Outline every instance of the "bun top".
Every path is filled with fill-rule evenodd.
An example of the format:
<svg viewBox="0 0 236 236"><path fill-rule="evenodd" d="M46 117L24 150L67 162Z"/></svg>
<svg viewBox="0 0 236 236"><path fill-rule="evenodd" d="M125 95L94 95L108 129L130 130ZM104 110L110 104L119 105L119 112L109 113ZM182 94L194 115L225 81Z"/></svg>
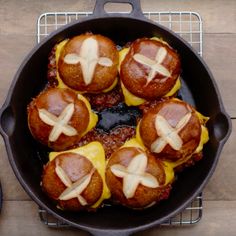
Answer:
<svg viewBox="0 0 236 236"><path fill-rule="evenodd" d="M38 97L33 100L30 104L28 108L28 121L30 130L32 134L37 140L46 145L47 145L55 150L64 150L73 145L78 141L86 130L89 124L90 118L90 112L88 108L83 100L79 99L78 95L72 91L67 89L50 88L40 93Z"/></svg>
<svg viewBox="0 0 236 236"><path fill-rule="evenodd" d="M162 97L168 93L172 89L176 82L180 74L180 60L178 54L166 43L161 41L145 38L141 38L143 39L138 39L131 44L129 51L125 57L121 64L120 71L120 75L122 82L127 89L133 94L141 98L145 99L150 100Z"/></svg>
<svg viewBox="0 0 236 236"><path fill-rule="evenodd" d="M118 63L118 52L115 45L113 41L106 37L101 35L95 35L89 33L76 36L69 40L67 42L61 51L58 63L58 69L60 77L65 84L69 87L75 90L83 92L98 93L103 91L107 89L113 85L116 80L116 78L118 71L117 67Z"/></svg>
<svg viewBox="0 0 236 236"><path fill-rule="evenodd" d="M108 161L106 171L106 181L109 188L111 192L112 199L116 202L133 209L141 209L149 207L163 199L167 198L169 194L170 190L170 185L171 183L166 180L170 180L169 179L166 172L164 163L157 158L149 152L147 150L143 150L143 148L135 147L141 145L134 139L129 141L123 146L112 154Z"/></svg>
<svg viewBox="0 0 236 236"><path fill-rule="evenodd" d="M117 176L115 177L123 179L122 184L122 190L124 195L127 199L135 197L135 193L139 185L149 188L157 188L165 183L165 173L163 167L158 165L156 162L157 161L154 157L154 161L145 151L135 147L124 147L115 152L114 152L109 160L108 167L107 167L112 175ZM119 183L113 183L116 184L119 186Z"/></svg>
<svg viewBox="0 0 236 236"><path fill-rule="evenodd" d="M154 107L147 111L143 117L140 124L140 135L142 140L144 144L151 152L155 153L158 157L167 159L176 160L190 155L194 152L198 145L200 141L201 135L201 124L199 119L197 113L193 107L186 103L177 99L171 99L159 103Z"/></svg>
<svg viewBox="0 0 236 236"><path fill-rule="evenodd" d="M57 155L56 158L47 164L44 169L42 184L43 188L47 193L51 197L58 201L58 203L61 208L75 211L92 205L98 201L102 194L103 190L103 181L98 171L90 160L86 157L82 155L71 152L68 152Z"/></svg>

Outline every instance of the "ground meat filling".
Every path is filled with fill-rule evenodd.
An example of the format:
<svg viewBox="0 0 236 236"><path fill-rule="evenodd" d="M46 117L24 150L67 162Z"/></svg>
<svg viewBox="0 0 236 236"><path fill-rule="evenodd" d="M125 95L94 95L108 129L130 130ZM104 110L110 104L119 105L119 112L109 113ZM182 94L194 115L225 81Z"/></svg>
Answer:
<svg viewBox="0 0 236 236"><path fill-rule="evenodd" d="M82 146L89 143L93 141L97 141L101 142L105 150L106 158L109 158L113 152L114 152L125 143L126 140L130 139L135 136L135 128L133 127L123 126L125 127L119 127L112 130L108 133L103 132L95 129L91 131L82 138L78 144L78 146Z"/></svg>
<svg viewBox="0 0 236 236"><path fill-rule="evenodd" d="M90 103L92 108L97 111L100 111L106 108L109 108L119 104L119 103L123 101L123 94L122 94L120 85L118 84L114 89L109 92L100 94L86 94L86 96L88 99Z"/></svg>
<svg viewBox="0 0 236 236"><path fill-rule="evenodd" d="M57 45L55 45L49 55L48 62L48 67L47 78L49 82L50 86L54 87L58 85L58 82L56 76L57 76L56 61L56 55L55 57L56 49Z"/></svg>

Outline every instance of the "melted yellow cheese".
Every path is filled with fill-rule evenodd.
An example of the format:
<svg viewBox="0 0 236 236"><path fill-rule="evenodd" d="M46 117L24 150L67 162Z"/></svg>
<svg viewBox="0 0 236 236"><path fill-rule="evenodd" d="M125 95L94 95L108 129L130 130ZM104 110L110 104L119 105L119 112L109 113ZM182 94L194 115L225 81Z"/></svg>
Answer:
<svg viewBox="0 0 236 236"><path fill-rule="evenodd" d="M55 58L56 56L56 66L58 69L58 63L61 51L65 45L68 41L68 39L66 39L59 43L56 47ZM57 82L58 80L58 86L56 87L61 88L67 88L71 89L71 88L68 87L63 81L60 77L58 70L57 68L56 76ZM117 85L118 81L118 79L116 78L110 87L102 91L103 92L105 93L110 91ZM87 92L85 91L83 92L72 89L76 92L81 94Z"/></svg>
<svg viewBox="0 0 236 236"><path fill-rule="evenodd" d="M206 123L209 119L209 117L207 117L196 111L198 117L201 123L202 124L206 124Z"/></svg>
<svg viewBox="0 0 236 236"><path fill-rule="evenodd" d="M165 95L164 96L164 97L168 97L172 96L180 89L181 85L181 83L180 78L178 78L175 84L169 92Z"/></svg>
<svg viewBox="0 0 236 236"><path fill-rule="evenodd" d="M124 85L121 81L121 86L125 101L125 103L129 106L137 106L142 104L147 101L146 100L142 98L138 97L130 92ZM180 79L178 78L174 86L173 87L164 97L172 96L180 89L181 85ZM120 67L122 62L127 54L128 54L129 50L129 48L123 48L123 49L119 51L119 70L120 72Z"/></svg>
<svg viewBox="0 0 236 236"><path fill-rule="evenodd" d="M163 164L164 169L166 177L165 184L163 185L166 185L173 182L174 178L174 170L172 166L165 162L160 160ZM140 141L137 137L136 135L136 138L133 138L125 142L125 144L120 148L125 147L134 147L139 148L144 151L146 150L146 148L141 141L141 144Z"/></svg>
<svg viewBox="0 0 236 236"><path fill-rule="evenodd" d="M125 58L125 57L128 53L130 49L131 48L123 48L123 49L119 51L119 61L118 70L120 71L121 64L122 62Z"/></svg>
<svg viewBox="0 0 236 236"><path fill-rule="evenodd" d="M153 37L149 39L154 40L155 40L167 45L168 46L170 47L170 45L165 41L161 38L155 37Z"/></svg>
<svg viewBox="0 0 236 236"><path fill-rule="evenodd" d="M139 143L144 147L145 145L143 143L140 133L140 121L139 121L136 128L136 138Z"/></svg>
<svg viewBox="0 0 236 236"><path fill-rule="evenodd" d="M113 83L110 87L102 91L102 92L106 93L110 91L114 88L116 87L114 86L116 86L118 82L118 78L116 78Z"/></svg>
<svg viewBox="0 0 236 236"><path fill-rule="evenodd" d="M165 164L173 169L176 168L176 167L181 165L189 160L192 156L192 155L185 157L180 159L176 161L171 161L165 160L164 162Z"/></svg>
<svg viewBox="0 0 236 236"><path fill-rule="evenodd" d="M143 104L145 101L146 103L146 100L142 98L138 97L134 95L126 89L122 82L121 81L121 86L124 97L124 98L126 105L131 106L137 106Z"/></svg>
<svg viewBox="0 0 236 236"><path fill-rule="evenodd" d="M101 204L104 199L106 199L110 198L110 192L106 184L105 177L105 170L106 166L105 153L102 144L96 141L81 147L69 150L60 152L51 152L49 155L49 160L51 161L55 158L60 154L67 153L73 153L81 155L85 157L92 162L93 166L96 168L102 179L103 183L103 191L100 198L95 204L90 207L95 208L96 208Z"/></svg>
<svg viewBox="0 0 236 236"><path fill-rule="evenodd" d="M57 45L56 48L55 56L56 58L56 69L57 67L58 68L58 63L61 51L65 45L68 41L68 39L64 40ZM59 75L58 69L57 69L56 75L57 80L58 82L58 86L56 87L61 88L69 88L62 80Z"/></svg>
<svg viewBox="0 0 236 236"><path fill-rule="evenodd" d="M124 143L124 145L120 148L127 147L134 147L139 148L144 151L146 150L146 148L143 144L139 143L139 141L135 138L133 138L129 140Z"/></svg>
<svg viewBox="0 0 236 236"><path fill-rule="evenodd" d="M165 172L166 177L165 181L165 185L170 184L174 181L174 179L175 175L173 166L168 163L164 161L162 161Z"/></svg>
<svg viewBox="0 0 236 236"><path fill-rule="evenodd" d="M79 94L78 95L78 99L82 100L85 104L89 112L89 123L85 131L82 135L83 136L96 126L98 119L98 117L94 112L93 113L89 102L83 95Z"/></svg>
<svg viewBox="0 0 236 236"><path fill-rule="evenodd" d="M201 136L199 144L194 153L198 153L202 151L203 147L204 144L208 142L209 138L208 130L205 126L201 125Z"/></svg>

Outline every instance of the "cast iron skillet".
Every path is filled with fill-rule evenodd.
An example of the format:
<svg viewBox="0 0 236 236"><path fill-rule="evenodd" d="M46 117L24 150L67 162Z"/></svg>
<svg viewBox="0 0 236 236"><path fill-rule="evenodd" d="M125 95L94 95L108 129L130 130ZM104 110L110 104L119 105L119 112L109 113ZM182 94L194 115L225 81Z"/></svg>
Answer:
<svg viewBox="0 0 236 236"><path fill-rule="evenodd" d="M164 27L153 23L144 17L141 10L139 0L119 0L115 2L125 2L131 4L133 9L129 15L109 14L104 11L104 4L110 0L99 0L96 4L93 16L70 24L57 30L35 47L24 60L16 74L5 102L0 112L1 133L4 139L10 163L18 179L26 191L36 203L58 218L74 226L97 235L111 234L116 235L125 235L157 225L184 209L204 187L215 169L219 156L224 144L230 135L231 123L229 118L224 109L220 95L212 75L205 63L184 40ZM33 139L28 130L26 110L27 105L42 89L45 85L49 52L55 44L66 38L83 33L89 31L108 36L118 44L122 45L137 38L157 36L162 38L178 51L181 57L182 69L183 87L180 92L182 99L194 105L201 112L211 118L208 124L210 139L204 149L204 159L191 168L187 169L180 174L174 185L169 199L162 202L158 205L140 212L131 210L116 206L99 209L96 213L71 213L58 210L42 191L39 184L42 171L42 153L44 149Z"/></svg>

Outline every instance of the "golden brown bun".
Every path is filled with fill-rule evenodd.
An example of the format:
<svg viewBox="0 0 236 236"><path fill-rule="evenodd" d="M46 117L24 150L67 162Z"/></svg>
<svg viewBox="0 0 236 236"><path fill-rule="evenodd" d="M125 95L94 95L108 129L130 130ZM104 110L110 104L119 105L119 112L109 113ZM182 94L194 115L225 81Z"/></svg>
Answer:
<svg viewBox="0 0 236 236"><path fill-rule="evenodd" d="M83 132L85 132L89 122L89 112L84 102L78 99L77 98L77 94L70 90L66 89L51 88L42 92L29 104L28 109L28 125L33 136L37 140L43 144L46 145L55 150L64 150L73 145L80 139ZM39 110L44 109L58 118L62 112L69 104L74 104L74 110L73 114L67 124L72 127L77 131L77 134L72 136L68 136L63 133L54 141L49 141L49 136L52 131L53 127L42 120L39 116ZM84 122L77 122L82 121Z"/></svg>
<svg viewBox="0 0 236 236"><path fill-rule="evenodd" d="M117 164L121 165L127 168L133 158L137 155L144 152L140 149L133 147L124 147L113 153L109 160L106 170L106 181L109 188L112 196L112 200L115 202L131 208L144 208L159 201L168 196L170 190L170 186L164 186L165 180L165 174L163 166L161 162L156 158L150 154L146 154L148 159L147 167L146 168L145 173L148 173L155 177L158 182L160 186L155 188L146 187L140 183L137 188L133 197L128 199L123 192L123 178L118 177L112 172L111 167Z"/></svg>
<svg viewBox="0 0 236 236"><path fill-rule="evenodd" d="M81 210L87 208L97 202L100 197L102 193L103 187L103 183L100 175L96 169L92 175L91 180L85 189L80 195L87 201L87 205L82 206L77 198L73 198L69 200L59 200L58 198L67 187L65 185L58 176L55 169L58 164L64 171L73 183L82 178L91 172L94 168L91 162L85 157L81 155L72 153L64 153L66 154L61 154L57 156L54 160L50 162L45 166L42 177L42 189L46 192L48 196L57 202L59 207L65 210L76 211Z"/></svg>
<svg viewBox="0 0 236 236"><path fill-rule="evenodd" d="M120 71L120 75L122 82L127 89L133 94L139 97L144 99L151 100L162 97L168 93L172 89L176 82L180 74L180 60L178 54L171 48L166 44L162 42L155 40L144 38L138 39L131 44L130 49L128 53L122 63ZM153 79L147 84L147 78L151 70L149 66L141 64L141 63L134 59L134 55L140 54L154 61L156 56L160 49L161 48L166 50L166 55L163 60L160 64L167 69L170 73L169 77L159 73L155 73Z"/></svg>
<svg viewBox="0 0 236 236"><path fill-rule="evenodd" d="M164 118L173 129L176 129L176 127L179 122L185 115L189 114L189 119L182 129L177 132L179 136L182 141L182 146L179 150L174 149L168 142L161 152L156 152L155 155L160 158L169 159L174 161L179 159L190 155L194 152L198 145L200 141L201 131L201 125L195 109L188 104L182 101L174 99L170 99L159 103L153 108L149 109L144 115L141 121L140 126L140 134L143 142L146 147L150 150L152 145L157 138L160 138L155 125L155 121L157 114Z"/></svg>
<svg viewBox="0 0 236 236"><path fill-rule="evenodd" d="M83 91L91 93L99 93L108 88L113 84L117 76L118 71L117 67L119 58L118 53L116 46L113 41L106 37L101 35L85 34L76 36L68 41L61 52L58 64L58 70L61 78L66 85L71 88L78 91ZM84 81L84 77L82 73L82 68L80 62L76 64L69 64L65 63L64 59L66 55L74 53L78 55L80 54L82 43L89 38L95 39L98 43L98 57L104 57L109 58L112 62L112 66L103 66L97 63L95 69L92 79L91 83L86 85Z"/></svg>

